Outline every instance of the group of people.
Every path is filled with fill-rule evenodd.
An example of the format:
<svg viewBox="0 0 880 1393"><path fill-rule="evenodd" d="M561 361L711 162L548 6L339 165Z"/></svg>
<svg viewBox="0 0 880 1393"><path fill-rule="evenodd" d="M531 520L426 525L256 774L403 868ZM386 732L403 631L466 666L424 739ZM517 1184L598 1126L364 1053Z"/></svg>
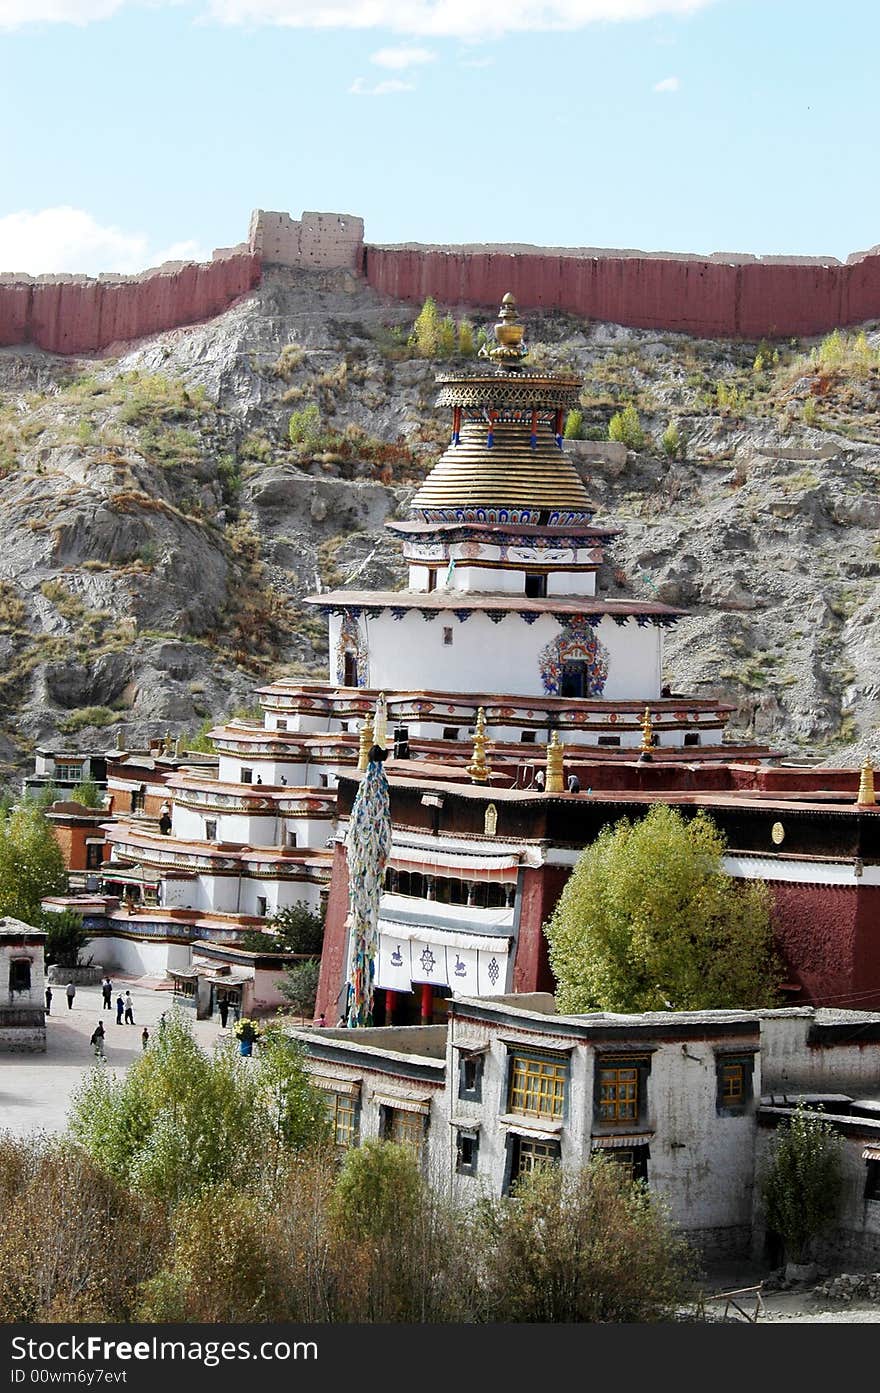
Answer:
<svg viewBox="0 0 880 1393"><path fill-rule="evenodd" d="M135 1025L132 993L127 989L124 994L118 992L115 1003L117 1024ZM100 1019L90 1038L96 1057L103 1057L105 1034L103 1023ZM113 988L109 977L105 975L101 984L102 990L103 1010L113 1010ZM68 1009L72 1010L76 992L76 985L71 980L67 985L65 991ZM51 985L47 983L45 990L45 1004L46 1014L50 1016L53 993ZM144 1026L141 1037L142 1049L146 1050L150 1038L148 1028Z"/></svg>

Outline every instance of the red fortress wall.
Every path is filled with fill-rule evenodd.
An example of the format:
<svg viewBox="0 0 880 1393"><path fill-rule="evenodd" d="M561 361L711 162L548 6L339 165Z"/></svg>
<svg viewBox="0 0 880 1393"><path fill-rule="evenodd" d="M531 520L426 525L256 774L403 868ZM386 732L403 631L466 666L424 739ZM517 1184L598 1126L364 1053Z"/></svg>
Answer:
<svg viewBox="0 0 880 1393"><path fill-rule="evenodd" d="M498 247L445 249L425 246L366 246L365 277L375 289L399 299L421 302L429 295L444 304L497 306L505 292L512 290L521 308L558 309L587 318L636 327L675 330L698 336L753 339L815 334L880 317L880 247L852 257L845 263L819 259L756 258L719 254L704 258L636 252Z"/></svg>
<svg viewBox="0 0 880 1393"><path fill-rule="evenodd" d="M420 304L429 294L445 305L495 307L509 289L523 308L557 309L588 318L637 327L682 331L696 336L751 339L817 334L880 317L880 247L852 256L844 263L828 258L758 258L721 253L706 257L664 253L501 246L452 247L364 245L362 219L346 214L305 212L298 222L285 213L257 211L252 216L248 243L216 253L208 263L172 263L134 277L30 276L0 273L0 347L30 343L56 353L91 353L164 330L209 319L259 283L264 265L314 270L344 270L364 277L375 290L392 297Z"/></svg>

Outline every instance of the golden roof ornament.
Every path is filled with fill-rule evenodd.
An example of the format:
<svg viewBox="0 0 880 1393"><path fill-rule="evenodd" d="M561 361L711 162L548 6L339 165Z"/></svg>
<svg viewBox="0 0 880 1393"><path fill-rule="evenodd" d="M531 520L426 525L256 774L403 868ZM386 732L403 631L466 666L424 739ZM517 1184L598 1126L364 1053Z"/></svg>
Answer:
<svg viewBox="0 0 880 1393"><path fill-rule="evenodd" d="M489 779L490 770L485 757L486 747L488 743L486 735L486 725L484 709L482 707L478 709L474 732L473 753L471 761L467 767L467 771L473 782L485 782Z"/></svg>
<svg viewBox="0 0 880 1393"><path fill-rule="evenodd" d="M563 770L564 748L558 737L558 733L555 729L551 734L551 739L546 748L546 764L545 793L560 793L564 791Z"/></svg>
<svg viewBox="0 0 880 1393"><path fill-rule="evenodd" d="M479 352L505 371L517 371L521 360L527 356L528 350L524 342L525 328L519 318L515 298L509 291L503 298L496 323L494 327L495 344L492 348L485 347Z"/></svg>
<svg viewBox="0 0 880 1393"><path fill-rule="evenodd" d="M387 701L384 693L380 693L377 699L373 721L373 743L383 750L387 750Z"/></svg>
<svg viewBox="0 0 880 1393"><path fill-rule="evenodd" d="M364 720L359 733L358 772L365 773L368 765L370 750L373 744L373 716L370 712Z"/></svg>
<svg viewBox="0 0 880 1393"><path fill-rule="evenodd" d="M646 753L651 751L655 744L655 737L652 722L650 708L646 706L642 722L642 740L640 748L640 753Z"/></svg>
<svg viewBox="0 0 880 1393"><path fill-rule="evenodd" d="M874 770L870 760L866 757L861 769L859 787L856 801L858 806L876 806L876 799L874 777Z"/></svg>

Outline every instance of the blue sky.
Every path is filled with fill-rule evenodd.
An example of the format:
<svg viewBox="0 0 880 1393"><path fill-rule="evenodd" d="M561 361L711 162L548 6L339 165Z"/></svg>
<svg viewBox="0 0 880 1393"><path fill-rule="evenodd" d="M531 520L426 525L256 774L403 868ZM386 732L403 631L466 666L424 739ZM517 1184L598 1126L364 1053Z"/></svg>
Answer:
<svg viewBox="0 0 880 1393"><path fill-rule="evenodd" d="M251 208L350 212L364 216L368 241L506 242L844 257L880 242L876 55L880 46L880 5L870 0L665 0L298 0L0 0L0 121L0 270L136 270L168 255L201 255L245 239Z"/></svg>

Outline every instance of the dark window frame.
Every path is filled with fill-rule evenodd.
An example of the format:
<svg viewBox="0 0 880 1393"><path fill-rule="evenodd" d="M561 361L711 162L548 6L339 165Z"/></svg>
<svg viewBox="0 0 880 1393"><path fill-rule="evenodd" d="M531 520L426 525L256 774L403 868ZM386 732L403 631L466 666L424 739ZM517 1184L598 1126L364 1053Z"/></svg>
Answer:
<svg viewBox="0 0 880 1393"><path fill-rule="evenodd" d="M460 1050L459 1058L458 1099L478 1103L482 1103L482 1088L485 1056L483 1052Z"/></svg>
<svg viewBox="0 0 880 1393"><path fill-rule="evenodd" d="M474 1177L478 1174L479 1140L479 1128L466 1128L462 1127L457 1129L456 1142L456 1174Z"/></svg>
<svg viewBox="0 0 880 1393"><path fill-rule="evenodd" d="M515 1185L527 1172L522 1167L523 1150L533 1150L539 1147L546 1147L549 1154L546 1158L546 1165L561 1165L561 1143L559 1137L549 1133L546 1140L522 1134L514 1130L509 1130L505 1140L505 1162L502 1186L502 1195L509 1195ZM534 1165L531 1170L538 1169Z"/></svg>
<svg viewBox="0 0 880 1393"><path fill-rule="evenodd" d="M864 1198L868 1202L880 1202L880 1160L867 1159L866 1164L866 1174Z"/></svg>
<svg viewBox="0 0 880 1393"><path fill-rule="evenodd" d="M720 1050L715 1053L716 1085L715 1111L718 1117L732 1117L741 1116L751 1111L754 1100L754 1091L753 1084L755 1052L727 1050ZM732 1101L729 1095L725 1096L725 1082L732 1068L741 1069L742 1094L736 1101Z"/></svg>
<svg viewBox="0 0 880 1393"><path fill-rule="evenodd" d="M644 1129L648 1116L648 1087L653 1054L642 1051L631 1051L598 1052L595 1057L593 1091L593 1110L594 1130L602 1134L633 1131ZM602 1115L602 1071L616 1069L634 1070L636 1074L636 1102L635 1116L628 1118L610 1118Z"/></svg>

